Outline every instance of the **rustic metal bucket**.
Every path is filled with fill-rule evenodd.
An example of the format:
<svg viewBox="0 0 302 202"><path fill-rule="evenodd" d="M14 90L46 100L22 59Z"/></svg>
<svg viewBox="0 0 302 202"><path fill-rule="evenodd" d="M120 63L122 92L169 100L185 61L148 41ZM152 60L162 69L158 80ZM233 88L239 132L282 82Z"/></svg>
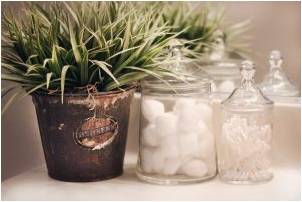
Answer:
<svg viewBox="0 0 302 202"><path fill-rule="evenodd" d="M35 106L38 119L42 142L49 176L55 179L66 181L92 181L103 180L113 178L122 174L126 143L128 126L130 105L135 89L134 85L124 91L114 91L106 93L99 93L89 97L86 95L79 95L70 94L64 95L64 103L62 104L60 95L52 95L36 93L32 95Z"/></svg>

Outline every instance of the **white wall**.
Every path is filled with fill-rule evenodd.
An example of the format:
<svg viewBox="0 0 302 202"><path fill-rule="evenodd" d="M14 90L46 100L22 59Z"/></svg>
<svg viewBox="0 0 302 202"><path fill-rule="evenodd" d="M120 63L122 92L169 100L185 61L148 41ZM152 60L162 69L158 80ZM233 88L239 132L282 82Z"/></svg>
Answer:
<svg viewBox="0 0 302 202"><path fill-rule="evenodd" d="M27 98L17 103L12 107L10 107L2 117L1 124L1 160L2 180L15 175L23 171L28 168L40 164L40 162L44 160L38 127L37 120L35 112L34 107L31 101L31 97L27 97Z"/></svg>
<svg viewBox="0 0 302 202"><path fill-rule="evenodd" d="M251 47L252 57L257 66L257 73L256 80L261 81L264 75L268 70L268 64L267 60L269 52L273 49L278 49L282 51L284 58L284 69L288 75L300 89L301 81L301 46L300 48L301 40L301 27L300 12L301 6L300 2L216 2L211 4L225 5L227 19L231 22L239 22L247 19L251 19L251 25L248 34L251 38Z"/></svg>
<svg viewBox="0 0 302 202"><path fill-rule="evenodd" d="M258 71L257 78L259 81L267 70L267 64L266 60L268 56L268 52L272 49L278 48L283 52L285 60L285 69L289 76L294 80L296 84L300 86L300 61L300 2L223 2L215 2L215 4L221 4L225 5L228 18L233 21L239 21L252 18L252 28L249 34L253 37L251 43L255 61L258 65ZM1 140L1 158L2 180L17 174L32 165L39 164L44 158L42 152L37 122L33 105L30 96L22 101L16 104L11 108L7 112L2 118L1 122L2 126L1 131L2 135ZM15 9L19 9L19 2L11 4ZM10 4L10 1L4 4ZM3 82L3 86L7 85Z"/></svg>

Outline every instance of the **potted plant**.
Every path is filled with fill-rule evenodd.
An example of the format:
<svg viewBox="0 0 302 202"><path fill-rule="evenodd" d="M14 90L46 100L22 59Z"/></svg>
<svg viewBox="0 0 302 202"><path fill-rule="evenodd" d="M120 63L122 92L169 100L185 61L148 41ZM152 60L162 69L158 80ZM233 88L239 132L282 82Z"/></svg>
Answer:
<svg viewBox="0 0 302 202"><path fill-rule="evenodd" d="M151 10L142 14L135 9L132 4L112 2L91 2L87 3L49 3L45 6L38 4L29 4L25 10L26 16L20 20L15 19L12 12L4 11L3 16L2 65L2 80L12 81L16 84L2 90L2 95L11 96L7 103L31 94L36 110L49 177L66 181L91 181L107 179L121 175L123 170L123 162L125 151L128 124L129 108L136 82L149 75L159 78L165 75L171 75L171 72L160 67L158 58L170 39L176 37L175 33L171 34L169 28L161 23L159 19L155 19Z"/></svg>

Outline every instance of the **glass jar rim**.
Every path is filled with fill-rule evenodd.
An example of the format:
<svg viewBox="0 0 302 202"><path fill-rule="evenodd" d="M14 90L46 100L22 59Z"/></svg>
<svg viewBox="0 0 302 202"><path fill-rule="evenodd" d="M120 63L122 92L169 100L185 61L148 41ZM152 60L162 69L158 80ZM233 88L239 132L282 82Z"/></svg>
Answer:
<svg viewBox="0 0 302 202"><path fill-rule="evenodd" d="M229 75L234 76L232 75L240 74L240 70L239 65L241 61L242 60L234 59L227 59L227 60L207 62L206 62L200 65L205 71L211 75L224 75L228 76Z"/></svg>
<svg viewBox="0 0 302 202"><path fill-rule="evenodd" d="M203 88L207 88L210 84L210 78L200 76L196 76L190 75L191 76L186 76L181 79L177 79L173 77L164 77L161 79L156 78L148 77L141 81L142 88L144 88L156 90L183 90L187 89L190 90Z"/></svg>

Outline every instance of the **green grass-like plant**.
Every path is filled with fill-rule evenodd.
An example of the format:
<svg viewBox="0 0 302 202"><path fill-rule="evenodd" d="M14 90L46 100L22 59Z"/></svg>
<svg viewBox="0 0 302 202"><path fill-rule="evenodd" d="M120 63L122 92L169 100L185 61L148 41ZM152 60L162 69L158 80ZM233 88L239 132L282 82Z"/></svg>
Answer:
<svg viewBox="0 0 302 202"><path fill-rule="evenodd" d="M183 2L161 2L157 4L157 11L156 15L161 16L163 24L168 24L171 28L170 32L178 32L182 31L180 35L177 36L177 38L184 41L186 47L198 54L198 52L201 57L213 50L213 45L215 45L215 41L221 34L226 47L226 53L232 56L243 57L247 56L249 44L247 43L249 38L246 34L249 28L249 20L237 23L230 23L226 21L224 8L210 5L190 5L193 3ZM149 4L143 3L148 11Z"/></svg>
<svg viewBox="0 0 302 202"><path fill-rule="evenodd" d="M171 31L170 27L154 15L154 7L143 13L135 9L133 4L117 2L55 3L42 4L30 3L25 10L26 16L19 20L15 19L12 12L3 11L2 62L2 79L18 83L2 90L2 95L12 94L9 102L17 97L31 94L37 91L48 93L61 92L63 101L64 92L73 93L85 92L87 86L92 85L100 92L109 91L125 87L149 75L159 78L173 74L160 66L163 59L159 59L170 39L175 38L179 33Z"/></svg>

